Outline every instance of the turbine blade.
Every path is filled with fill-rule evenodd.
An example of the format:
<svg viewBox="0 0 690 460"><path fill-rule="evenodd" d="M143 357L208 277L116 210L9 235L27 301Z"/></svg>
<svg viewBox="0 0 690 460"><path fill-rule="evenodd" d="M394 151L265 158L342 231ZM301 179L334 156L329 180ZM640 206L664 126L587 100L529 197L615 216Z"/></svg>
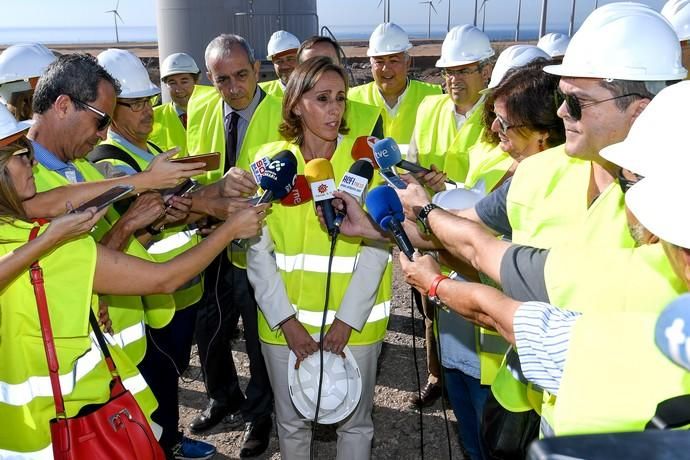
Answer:
<svg viewBox="0 0 690 460"><path fill-rule="evenodd" d="M383 2L383 0L379 0L377 7L377 9L381 7L381 5Z"/></svg>
<svg viewBox="0 0 690 460"><path fill-rule="evenodd" d="M115 15L119 18L122 23L124 23L124 21L117 11L115 11Z"/></svg>

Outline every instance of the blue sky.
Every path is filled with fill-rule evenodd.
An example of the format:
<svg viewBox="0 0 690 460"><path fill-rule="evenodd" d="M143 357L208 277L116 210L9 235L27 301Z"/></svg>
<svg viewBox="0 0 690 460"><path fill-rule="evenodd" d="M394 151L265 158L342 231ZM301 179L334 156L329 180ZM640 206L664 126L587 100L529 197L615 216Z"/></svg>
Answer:
<svg viewBox="0 0 690 460"><path fill-rule="evenodd" d="M112 26L112 16L103 12L114 7L117 0L2 0L2 14L0 18L0 28L29 27ZM378 0L317 0L320 25L355 25L376 24L382 21L383 13L382 8L377 8ZM120 0L119 11L125 22L124 26L155 26L155 0ZM439 15L432 14L432 24L446 25L448 1L452 2L451 21L454 25L472 21L474 3L470 0L433 0ZM427 5L420 4L420 0L392 0L391 20L400 24L427 24ZM486 7L487 24L499 24L512 23L515 18L517 0L489 0ZM548 22L564 24L568 22L571 0L550 0ZM522 23L526 25L538 23L541 0L522 0ZM593 7L595 0L577 0L576 19L580 23ZM659 11L666 0L642 0ZM600 0L599 6L612 1Z"/></svg>

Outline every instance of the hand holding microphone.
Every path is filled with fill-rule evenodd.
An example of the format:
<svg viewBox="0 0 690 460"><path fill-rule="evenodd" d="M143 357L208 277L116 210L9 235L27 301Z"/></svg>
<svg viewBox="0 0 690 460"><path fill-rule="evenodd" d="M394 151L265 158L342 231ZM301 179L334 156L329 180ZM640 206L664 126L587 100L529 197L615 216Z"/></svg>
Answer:
<svg viewBox="0 0 690 460"><path fill-rule="evenodd" d="M267 203L276 199L280 200L289 194L295 184L297 176L297 161L293 153L288 150L284 150L272 157L263 174L260 179L260 185L264 192L256 204Z"/></svg>
<svg viewBox="0 0 690 460"><path fill-rule="evenodd" d="M387 186L380 186L371 190L366 199L366 204L370 215L380 228L391 233L401 251L407 256L409 260L413 260L414 249L408 237L401 224L405 218L403 212L402 205L395 191L391 188Z"/></svg>
<svg viewBox="0 0 690 460"><path fill-rule="evenodd" d="M375 143L373 147L376 162L378 163L382 173L385 171L394 171L393 167L399 167L413 173L420 173L437 175L438 171L433 171L403 159L399 148L396 142L391 138L385 138ZM453 181L446 178L444 182L454 185L458 185ZM401 189L405 187L395 183L394 186ZM384 179L388 180L384 174Z"/></svg>

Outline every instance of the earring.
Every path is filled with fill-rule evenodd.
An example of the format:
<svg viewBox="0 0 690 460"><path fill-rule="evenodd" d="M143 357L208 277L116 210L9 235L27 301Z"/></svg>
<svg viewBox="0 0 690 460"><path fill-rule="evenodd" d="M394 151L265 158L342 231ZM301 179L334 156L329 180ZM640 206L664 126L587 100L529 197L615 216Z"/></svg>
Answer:
<svg viewBox="0 0 690 460"><path fill-rule="evenodd" d="M538 144L539 150L540 152L545 150L544 144L544 140L545 139L541 138L538 140Z"/></svg>

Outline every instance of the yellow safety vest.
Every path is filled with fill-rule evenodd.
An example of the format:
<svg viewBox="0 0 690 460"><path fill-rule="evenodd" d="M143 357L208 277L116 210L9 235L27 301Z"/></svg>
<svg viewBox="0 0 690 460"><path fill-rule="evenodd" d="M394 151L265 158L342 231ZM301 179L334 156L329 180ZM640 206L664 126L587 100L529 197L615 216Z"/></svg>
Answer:
<svg viewBox="0 0 690 460"><path fill-rule="evenodd" d="M155 328L161 328L171 321L174 313L174 301L171 295L126 296L106 295L100 297L109 305L109 313L116 343L122 347L132 361L137 364L143 359L146 349L145 324ZM33 167L37 191L42 192L69 184L68 180L56 172L47 169L41 163ZM108 232L119 218L119 214L111 207L103 218L97 223L91 235L97 242ZM91 163L84 159L79 159L72 162L82 174L87 182L96 181L104 179ZM131 237L125 246L124 253L150 261L154 260L136 238Z"/></svg>
<svg viewBox="0 0 690 460"><path fill-rule="evenodd" d="M429 168L432 164L448 174L449 178L458 182L464 182L468 173L470 161L469 150L481 139L484 129L482 118L483 103L476 107L458 131L455 116L455 106L449 94L425 97L417 112L415 135L415 141L418 151L418 161L420 165Z"/></svg>
<svg viewBox="0 0 690 460"><path fill-rule="evenodd" d="M174 158L187 157L187 148L186 131L172 101L154 108L154 120L153 129L148 139L164 151L170 150L175 147L179 147L180 151Z"/></svg>
<svg viewBox="0 0 690 460"><path fill-rule="evenodd" d="M409 144L411 139L415 124L417 110L425 96L442 95L442 89L439 85L427 83L416 80L409 80L405 95L398 108L395 116L391 116L386 107L386 103L376 83L372 82L351 88L348 92L348 99L379 107L383 118L385 136L393 138L398 144Z"/></svg>
<svg viewBox="0 0 690 460"><path fill-rule="evenodd" d="M49 422L56 414L34 293L27 270L0 292L0 309L2 316L0 323L0 390L0 418L2 422L0 433L0 458L16 458L26 456L33 458L52 458L52 452ZM60 380L68 417L73 417L86 405L103 403L109 399L110 374L89 324L89 309L98 312L98 301L92 290L97 255L95 242L89 236L81 236L57 247L39 260L43 272L50 319L59 366ZM149 417L157 405L155 398L135 366L119 346L106 334L116 366L125 386L133 393L144 413ZM0 241L11 241L0 244L0 254L6 255L27 243L32 224L16 221L11 224L0 224Z"/></svg>
<svg viewBox="0 0 690 460"><path fill-rule="evenodd" d="M464 183L466 188L472 188L478 185L480 179L484 184L484 190L487 194L497 186L505 176L515 161L509 154L501 150L499 146L494 146L480 141L471 148L469 152L469 169Z"/></svg>
<svg viewBox="0 0 690 460"><path fill-rule="evenodd" d="M276 263L291 302L297 313L297 318L311 334L319 332L323 313L324 297L327 275L327 262L331 244L327 234L320 225L311 201L295 206L285 206L276 202L266 219L270 235L274 243ZM332 270L329 300L327 326L331 324L350 283L361 245L361 239L340 235L337 240ZM387 328L392 290L392 280L390 266L383 273L377 296L368 319L361 331L353 330L348 343L352 345L365 345L383 341ZM345 137L338 146L331 160L337 185L352 164L351 149L354 139ZM303 174L305 162L298 146L285 142L276 142L265 146L257 152L258 159L273 151L292 150L298 161L298 174ZM259 336L265 343L286 345L286 341L279 327L272 331L263 314L259 310Z"/></svg>
<svg viewBox="0 0 690 460"><path fill-rule="evenodd" d="M258 84L267 94L280 98L282 98L284 94L284 89L279 79L262 82Z"/></svg>
<svg viewBox="0 0 690 460"><path fill-rule="evenodd" d="M192 229L185 225L178 225L164 229L159 235L154 235L147 251L156 262L165 262L181 254L201 242L201 238L196 229ZM172 294L177 310L181 310L198 302L203 294L203 286L202 277L198 275L186 283ZM148 167L148 163L143 159L131 151L127 147L108 136L101 144L112 145L130 156L138 165L143 172ZM103 160L115 165L128 166L123 161L112 159Z"/></svg>

